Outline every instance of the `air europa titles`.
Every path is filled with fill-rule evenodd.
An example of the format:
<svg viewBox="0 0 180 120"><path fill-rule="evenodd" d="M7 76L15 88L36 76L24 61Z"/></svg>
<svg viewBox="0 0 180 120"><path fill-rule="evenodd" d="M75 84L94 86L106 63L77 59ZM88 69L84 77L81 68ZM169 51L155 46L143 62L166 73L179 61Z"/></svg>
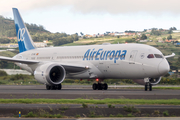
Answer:
<svg viewBox="0 0 180 120"><path fill-rule="evenodd" d="M94 49L90 50L92 49L88 49L84 55L83 61L84 60L94 60L92 59L99 60L114 60L114 63L116 63L116 61L120 59L121 60L125 60L125 55L126 57L127 50L105 50L101 49L95 50L95 47Z"/></svg>

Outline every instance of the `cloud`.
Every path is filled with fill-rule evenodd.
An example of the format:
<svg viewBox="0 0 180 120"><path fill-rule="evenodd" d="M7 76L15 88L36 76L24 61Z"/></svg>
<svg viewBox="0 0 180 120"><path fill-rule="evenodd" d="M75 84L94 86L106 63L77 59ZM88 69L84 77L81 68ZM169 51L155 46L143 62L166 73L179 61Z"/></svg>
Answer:
<svg viewBox="0 0 180 120"><path fill-rule="evenodd" d="M153 14L159 14L168 12L169 13L180 13L180 6L179 8L180 1L178 0L74 0L77 1L73 3L73 11L76 11L84 13L84 14L89 13L101 13L105 12L111 14L117 14L134 13L143 12Z"/></svg>
<svg viewBox="0 0 180 120"><path fill-rule="evenodd" d="M180 1L178 0L1 0L0 3L0 14L5 14L11 12L12 7L15 7L21 10L26 11L38 9L44 9L56 7L65 7L70 6L72 12L76 12L84 14L94 13L97 14L101 13L118 14L136 13L141 12L152 14L154 14L152 15L165 13L174 14L180 14L180 6L179 8Z"/></svg>

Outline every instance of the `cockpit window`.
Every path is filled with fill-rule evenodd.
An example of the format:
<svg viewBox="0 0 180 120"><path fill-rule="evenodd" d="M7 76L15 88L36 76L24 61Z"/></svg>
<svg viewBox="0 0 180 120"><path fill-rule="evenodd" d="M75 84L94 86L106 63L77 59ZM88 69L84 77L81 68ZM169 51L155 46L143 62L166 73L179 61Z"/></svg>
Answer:
<svg viewBox="0 0 180 120"><path fill-rule="evenodd" d="M154 58L154 55L152 54L150 54L146 57L149 58Z"/></svg>
<svg viewBox="0 0 180 120"><path fill-rule="evenodd" d="M159 54L154 54L156 58L163 58L163 56Z"/></svg>

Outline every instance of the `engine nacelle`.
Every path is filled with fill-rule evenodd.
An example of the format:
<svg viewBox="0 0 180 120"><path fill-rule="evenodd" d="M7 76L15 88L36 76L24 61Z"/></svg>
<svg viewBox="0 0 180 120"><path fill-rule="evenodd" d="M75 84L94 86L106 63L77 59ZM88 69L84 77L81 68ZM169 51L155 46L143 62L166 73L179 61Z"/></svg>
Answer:
<svg viewBox="0 0 180 120"><path fill-rule="evenodd" d="M161 77L157 78L149 78L149 82L153 85L154 85L158 84L161 80ZM145 85L146 84L144 80L145 79L133 79L134 82L140 84L141 85Z"/></svg>
<svg viewBox="0 0 180 120"><path fill-rule="evenodd" d="M37 81L44 84L51 85L57 85L63 82L65 78L66 74L66 72L63 66L60 65L56 63L49 63L45 64L38 66L34 72L34 76Z"/></svg>

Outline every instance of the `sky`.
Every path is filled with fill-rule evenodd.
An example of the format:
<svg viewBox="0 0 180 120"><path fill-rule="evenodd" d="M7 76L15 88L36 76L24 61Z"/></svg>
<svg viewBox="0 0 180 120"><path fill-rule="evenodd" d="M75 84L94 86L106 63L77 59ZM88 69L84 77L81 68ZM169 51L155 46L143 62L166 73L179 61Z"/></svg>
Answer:
<svg viewBox="0 0 180 120"><path fill-rule="evenodd" d="M53 33L58 32L64 32L68 34L80 33L81 32L85 34L95 34L99 33L101 34L107 32L123 32L127 30L142 31L145 29L155 28L159 28L168 29L171 27L175 27L180 30L180 0L0 0L0 14L6 18L10 18L14 19L13 17L12 8L18 8L21 15L24 21L25 22L31 24L31 23L39 25L43 25L45 29Z"/></svg>

